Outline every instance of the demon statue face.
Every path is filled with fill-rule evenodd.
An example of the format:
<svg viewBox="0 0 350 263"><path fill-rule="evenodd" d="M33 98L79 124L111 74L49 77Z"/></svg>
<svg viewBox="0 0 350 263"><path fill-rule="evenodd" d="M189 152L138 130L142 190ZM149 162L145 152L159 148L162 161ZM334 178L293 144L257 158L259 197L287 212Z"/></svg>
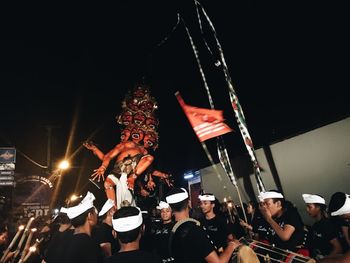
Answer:
<svg viewBox="0 0 350 263"><path fill-rule="evenodd" d="M138 99L142 99L143 98L150 93L149 88L148 88L144 86L138 86L134 89L133 93L133 97Z"/></svg>
<svg viewBox="0 0 350 263"><path fill-rule="evenodd" d="M130 110L135 112L139 110L139 103L137 99L128 99L126 102L127 109L128 107Z"/></svg>
<svg viewBox="0 0 350 263"><path fill-rule="evenodd" d="M127 126L132 123L133 119L133 115L131 111L125 110L127 111L124 111L118 119L118 123L123 125Z"/></svg>
<svg viewBox="0 0 350 263"><path fill-rule="evenodd" d="M158 125L158 121L155 117L151 116L149 116L148 118L147 116L146 122L147 123L145 123L148 129L156 130L156 129Z"/></svg>
<svg viewBox="0 0 350 263"><path fill-rule="evenodd" d="M150 100L144 100L140 102L139 106L140 110L146 112L150 113L154 111L155 108L156 110L156 106L155 102L154 102Z"/></svg>
<svg viewBox="0 0 350 263"><path fill-rule="evenodd" d="M144 137L144 147L147 148L152 148L154 151L158 146L158 134L156 132L152 131L147 131Z"/></svg>
<svg viewBox="0 0 350 263"><path fill-rule="evenodd" d="M132 127L131 133L131 137L132 141L136 143L140 143L144 138L144 132L142 128L137 126L133 128Z"/></svg>
<svg viewBox="0 0 350 263"><path fill-rule="evenodd" d="M131 135L131 131L133 127L134 126L130 125L128 126L122 130L121 135L121 141L124 142L128 140L129 140L129 139Z"/></svg>
<svg viewBox="0 0 350 263"><path fill-rule="evenodd" d="M146 115L140 111L138 112L134 115L133 121L134 119L134 124L138 125L140 126L144 124L146 120Z"/></svg>

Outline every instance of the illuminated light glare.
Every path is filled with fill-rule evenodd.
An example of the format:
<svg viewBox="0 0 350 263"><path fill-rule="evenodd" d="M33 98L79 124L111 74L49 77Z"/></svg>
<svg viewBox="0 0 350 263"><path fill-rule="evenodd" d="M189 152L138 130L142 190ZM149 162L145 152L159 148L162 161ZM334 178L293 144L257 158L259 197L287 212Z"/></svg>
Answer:
<svg viewBox="0 0 350 263"><path fill-rule="evenodd" d="M35 252L36 251L36 247L35 246L31 246L29 249L30 252Z"/></svg>
<svg viewBox="0 0 350 263"><path fill-rule="evenodd" d="M187 179L185 180L193 178L195 176L191 173L187 174L185 174L184 177L184 179Z"/></svg>
<svg viewBox="0 0 350 263"><path fill-rule="evenodd" d="M23 230L25 226L24 225L20 225L19 228L19 230Z"/></svg>
<svg viewBox="0 0 350 263"><path fill-rule="evenodd" d="M78 196L76 194L72 194L71 198L70 196L70 201L74 201L78 199Z"/></svg>
<svg viewBox="0 0 350 263"><path fill-rule="evenodd" d="M66 160L62 160L64 161L61 161L58 167L59 169L64 170L68 169L70 165L68 161Z"/></svg>

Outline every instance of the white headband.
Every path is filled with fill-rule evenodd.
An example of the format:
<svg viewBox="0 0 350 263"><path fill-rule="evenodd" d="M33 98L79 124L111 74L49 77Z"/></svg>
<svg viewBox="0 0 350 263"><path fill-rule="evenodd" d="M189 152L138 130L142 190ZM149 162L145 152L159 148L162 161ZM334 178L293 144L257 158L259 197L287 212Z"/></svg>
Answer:
<svg viewBox="0 0 350 263"><path fill-rule="evenodd" d="M302 194L303 199L306 204L324 204L324 205L326 204L325 199L318 195L308 194Z"/></svg>
<svg viewBox="0 0 350 263"><path fill-rule="evenodd" d="M215 201L215 196L210 194L202 194L204 195L199 195L198 197L200 201Z"/></svg>
<svg viewBox="0 0 350 263"><path fill-rule="evenodd" d="M184 188L180 188L185 191L184 192L178 193L171 195L167 196L166 199L167 203L170 204L178 203L188 198L189 197L187 192Z"/></svg>
<svg viewBox="0 0 350 263"><path fill-rule="evenodd" d="M272 191L269 191L265 192L260 192L259 196L258 197L261 202L262 202L266 199L275 198L284 198L284 197L281 193Z"/></svg>
<svg viewBox="0 0 350 263"><path fill-rule="evenodd" d="M71 207L67 209L67 217L68 215L69 219L72 219L82 214L89 209L93 207L94 207L93 201L95 200L95 196L90 192L88 192L82 201L77 206Z"/></svg>
<svg viewBox="0 0 350 263"><path fill-rule="evenodd" d="M159 205L155 208L159 209L157 210L166 209L170 207L169 204L163 201L160 201Z"/></svg>
<svg viewBox="0 0 350 263"><path fill-rule="evenodd" d="M338 210L331 213L331 216L338 216L350 213L350 195L346 194L345 195L345 201L342 207L338 209Z"/></svg>
<svg viewBox="0 0 350 263"><path fill-rule="evenodd" d="M108 199L103 206L101 210L98 215L101 216L105 214L107 212L113 207L115 203L112 199Z"/></svg>
<svg viewBox="0 0 350 263"><path fill-rule="evenodd" d="M62 213L68 214L67 213L68 209L64 207L61 207L59 212Z"/></svg>
<svg viewBox="0 0 350 263"><path fill-rule="evenodd" d="M139 208L137 207L135 207L139 210L139 214L134 216L130 216L116 219L113 219L112 222L114 230L118 232L126 232L135 229L141 225L143 221L142 214Z"/></svg>

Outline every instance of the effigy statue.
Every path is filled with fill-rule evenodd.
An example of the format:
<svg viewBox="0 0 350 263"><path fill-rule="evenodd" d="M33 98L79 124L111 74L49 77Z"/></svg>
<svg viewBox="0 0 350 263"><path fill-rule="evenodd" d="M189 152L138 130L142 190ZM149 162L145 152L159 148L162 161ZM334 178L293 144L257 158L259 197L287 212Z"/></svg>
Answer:
<svg viewBox="0 0 350 263"><path fill-rule="evenodd" d="M154 160L153 152L158 148L158 135L157 130L159 122L155 114L157 108L157 104L154 98L150 95L150 91L148 87L141 85L137 85L132 91L128 93L122 103L122 113L117 117L117 121L121 126L121 141L111 150L105 154L93 144L88 142L84 143L85 147L93 152L102 162L101 166L95 170L91 176L93 180L103 180L106 194L109 199L115 200L118 209L122 201L128 201L131 205L135 205L134 187L136 179L142 177L147 178L147 182L137 194L147 197L147 192L151 191L156 187L153 178L155 176L163 179L169 184L169 175L153 169L151 165ZM105 179L105 173L110 162L113 158L117 158L114 167Z"/></svg>

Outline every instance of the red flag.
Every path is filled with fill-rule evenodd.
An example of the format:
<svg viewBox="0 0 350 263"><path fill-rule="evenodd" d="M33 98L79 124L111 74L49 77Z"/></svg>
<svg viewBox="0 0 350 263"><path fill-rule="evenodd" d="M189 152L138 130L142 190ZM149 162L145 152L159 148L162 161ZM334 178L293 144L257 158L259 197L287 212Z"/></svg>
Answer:
<svg viewBox="0 0 350 263"><path fill-rule="evenodd" d="M224 123L223 112L220 110L215 110L195 107L187 105L182 98L179 92L176 92L175 95L180 105L184 111L200 142L202 142L211 138L219 136L232 131L230 127Z"/></svg>

